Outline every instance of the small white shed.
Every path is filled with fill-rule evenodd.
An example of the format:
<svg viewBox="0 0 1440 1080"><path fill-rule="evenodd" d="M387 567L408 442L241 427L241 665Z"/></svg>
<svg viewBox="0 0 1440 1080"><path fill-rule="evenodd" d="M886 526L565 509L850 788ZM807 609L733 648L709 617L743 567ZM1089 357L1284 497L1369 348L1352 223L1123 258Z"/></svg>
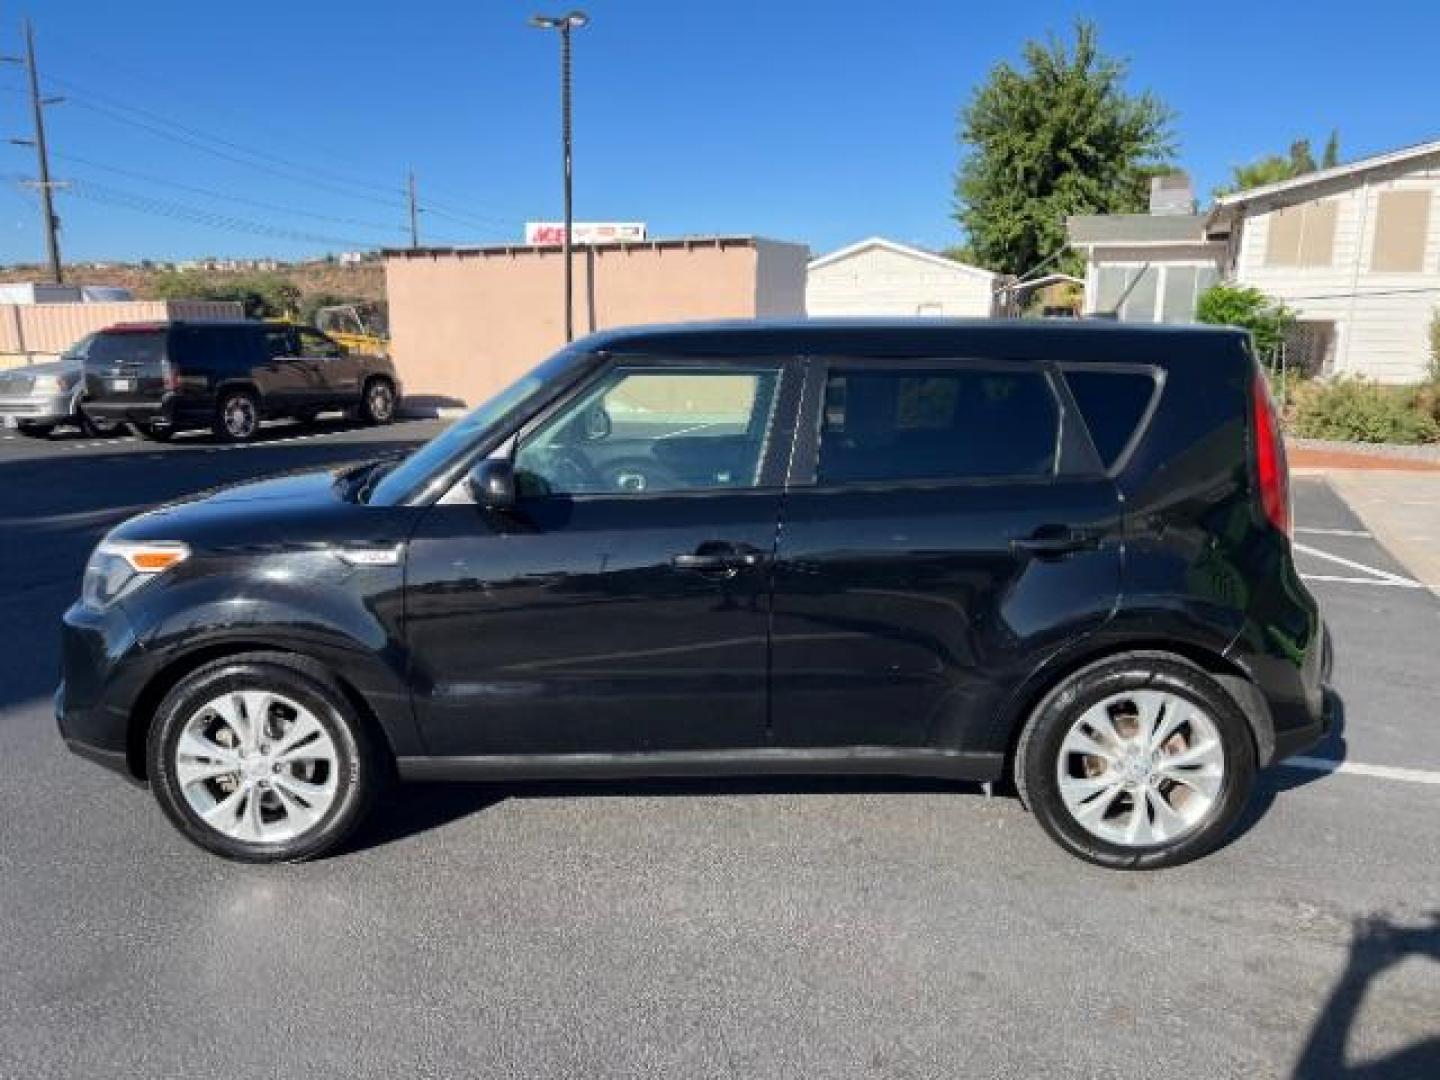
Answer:
<svg viewBox="0 0 1440 1080"><path fill-rule="evenodd" d="M989 317L994 312L997 274L936 254L875 236L811 261L807 266L806 311L810 317L868 316L873 317Z"/></svg>

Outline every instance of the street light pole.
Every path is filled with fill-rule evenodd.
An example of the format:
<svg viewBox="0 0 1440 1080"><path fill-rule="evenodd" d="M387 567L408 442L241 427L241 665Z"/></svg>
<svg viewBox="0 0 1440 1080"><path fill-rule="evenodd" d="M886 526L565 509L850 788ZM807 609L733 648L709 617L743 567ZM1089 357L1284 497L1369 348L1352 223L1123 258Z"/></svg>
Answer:
<svg viewBox="0 0 1440 1080"><path fill-rule="evenodd" d="M563 178L563 197L564 321L566 342L573 340L573 270L572 247L573 217L572 182L573 170L571 85L572 55L571 30L586 26L590 19L584 11L573 10L562 16L533 16L529 22L537 28L558 30L560 35L561 55L561 91Z"/></svg>

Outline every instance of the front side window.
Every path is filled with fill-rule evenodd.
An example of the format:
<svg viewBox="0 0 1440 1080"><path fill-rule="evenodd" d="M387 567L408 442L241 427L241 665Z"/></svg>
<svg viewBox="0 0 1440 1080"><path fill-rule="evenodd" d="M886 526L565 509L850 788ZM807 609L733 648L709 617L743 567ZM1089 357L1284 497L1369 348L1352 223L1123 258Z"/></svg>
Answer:
<svg viewBox="0 0 1440 1080"><path fill-rule="evenodd" d="M832 371L827 384L817 477L819 484L855 482L1040 477L1054 474L1060 416L1049 381L1042 372L972 369L909 371L847 369Z"/></svg>
<svg viewBox="0 0 1440 1080"><path fill-rule="evenodd" d="M529 436L516 451L515 467L520 494L527 497L588 494L631 494L751 488L759 484L764 448L779 379L779 368L618 368L607 373Z"/></svg>
<svg viewBox="0 0 1440 1080"><path fill-rule="evenodd" d="M292 355L294 350L290 332L287 328L278 327L264 329L264 336L266 356L270 359L276 359Z"/></svg>
<svg viewBox="0 0 1440 1080"><path fill-rule="evenodd" d="M307 328L300 328L298 332L300 340L301 355L309 357L337 358L343 355L344 351L340 345L321 333Z"/></svg>

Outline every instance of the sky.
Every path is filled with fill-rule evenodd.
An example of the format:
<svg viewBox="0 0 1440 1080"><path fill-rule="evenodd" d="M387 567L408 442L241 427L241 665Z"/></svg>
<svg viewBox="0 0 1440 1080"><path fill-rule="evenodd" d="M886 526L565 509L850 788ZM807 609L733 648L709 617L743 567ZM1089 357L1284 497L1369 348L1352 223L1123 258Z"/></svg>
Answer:
<svg viewBox="0 0 1440 1080"><path fill-rule="evenodd" d="M1131 90L1150 89L1177 112L1178 159L1204 197L1237 165L1309 135L1317 152L1335 127L1345 160L1440 137L1440 112L1431 93L1440 8L1433 0L1373 0L1362 7L1325 0L1057 2L726 0L581 0L593 22L575 33L575 218L647 222L651 236L747 234L806 243L817 255L875 234L936 250L961 241L952 217L958 111L995 63L1018 58L1023 41L1094 19L1106 50L1129 60ZM414 169L420 195L422 244L519 242L525 222L561 216L557 38L526 25L543 0L423 0L407 3L249 0L245 5L196 4L193 0L0 0L0 55L21 51L20 19L33 17L44 90L67 100L46 110L54 177L74 184L56 195L67 261L306 255L406 243L405 174ZM17 181L34 173L34 151L0 141L0 263L39 261L44 250L35 195ZM31 133L22 70L1 65L0 138Z"/></svg>

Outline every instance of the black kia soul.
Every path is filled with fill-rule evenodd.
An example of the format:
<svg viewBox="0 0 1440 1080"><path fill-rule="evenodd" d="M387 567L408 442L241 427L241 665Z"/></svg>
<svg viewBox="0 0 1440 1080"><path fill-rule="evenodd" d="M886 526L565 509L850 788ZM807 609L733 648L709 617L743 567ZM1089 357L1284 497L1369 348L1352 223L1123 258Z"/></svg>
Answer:
<svg viewBox="0 0 1440 1080"><path fill-rule="evenodd" d="M1266 387L1244 334L1231 330L908 321L707 324L607 332L573 344L407 458L245 485L141 515L113 530L89 560L81 600L66 613L58 721L71 748L148 784L174 825L205 849L245 861L295 860L331 850L354 828L383 780L766 773L878 773L1013 782L1045 830L1070 853L1109 867L1163 867L1216 848L1241 814L1259 768L1315 743L1327 728L1329 648L1319 611L1292 564L1286 463Z"/></svg>

